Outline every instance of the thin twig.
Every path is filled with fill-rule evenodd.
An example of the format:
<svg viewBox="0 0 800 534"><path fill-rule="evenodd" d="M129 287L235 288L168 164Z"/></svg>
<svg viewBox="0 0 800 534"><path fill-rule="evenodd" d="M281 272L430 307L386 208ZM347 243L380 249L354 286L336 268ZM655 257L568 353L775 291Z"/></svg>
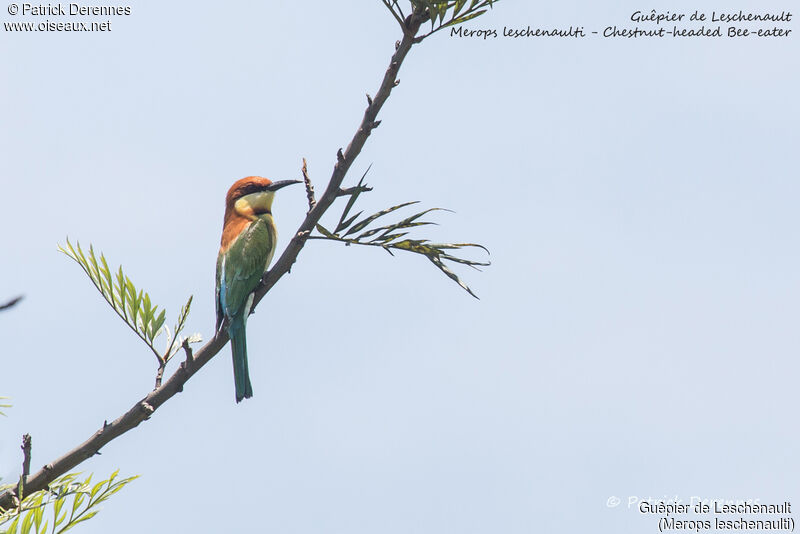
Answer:
<svg viewBox="0 0 800 534"><path fill-rule="evenodd" d="M309 206L309 211L306 213L310 213L314 208L316 204L315 194L313 184L312 184L307 171L307 163L305 158L303 158L302 172Z"/></svg>
<svg viewBox="0 0 800 534"><path fill-rule="evenodd" d="M402 29L405 31L405 26L402 18L395 11L392 6L388 0L382 0L384 4L389 10L392 14Z"/></svg>
<svg viewBox="0 0 800 534"><path fill-rule="evenodd" d="M4 304L0 305L0 311L8 309L18 304L18 303L25 297L21 295L12 299Z"/></svg>
<svg viewBox="0 0 800 534"><path fill-rule="evenodd" d="M30 434L24 434L22 440L22 444L21 448L23 452L22 476L24 480L28 476L30 472L31 450L32 446L32 442Z"/></svg>
<svg viewBox="0 0 800 534"><path fill-rule="evenodd" d="M160 387L162 382L164 372L166 365L166 361L164 361L159 364L155 381L155 385L154 389L156 389Z"/></svg>

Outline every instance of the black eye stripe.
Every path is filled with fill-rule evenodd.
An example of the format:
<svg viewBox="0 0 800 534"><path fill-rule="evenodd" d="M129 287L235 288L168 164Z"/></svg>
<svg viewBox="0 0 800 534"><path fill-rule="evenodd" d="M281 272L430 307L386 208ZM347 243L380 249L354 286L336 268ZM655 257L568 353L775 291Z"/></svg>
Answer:
<svg viewBox="0 0 800 534"><path fill-rule="evenodd" d="M265 187L258 184L252 183L246 185L239 189L238 193L238 197L242 197L253 193L265 191Z"/></svg>

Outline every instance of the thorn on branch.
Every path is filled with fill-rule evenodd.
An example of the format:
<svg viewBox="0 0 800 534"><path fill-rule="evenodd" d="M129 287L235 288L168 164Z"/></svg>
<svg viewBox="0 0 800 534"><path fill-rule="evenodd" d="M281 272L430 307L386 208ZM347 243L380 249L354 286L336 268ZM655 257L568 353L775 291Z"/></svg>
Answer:
<svg viewBox="0 0 800 534"><path fill-rule="evenodd" d="M30 472L31 450L32 446L32 442L30 434L24 434L22 438L22 444L21 448L23 452L22 476L25 480Z"/></svg>
<svg viewBox="0 0 800 534"><path fill-rule="evenodd" d="M302 172L309 206L309 209L307 213L309 213L313 210L316 205L316 202L314 189L307 171L307 163L305 158L303 158Z"/></svg>
<svg viewBox="0 0 800 534"><path fill-rule="evenodd" d="M104 430L110 426L112 426L106 421L108 420L104 420L103 426L103 430Z"/></svg>
<svg viewBox="0 0 800 534"><path fill-rule="evenodd" d="M400 79L398 79L394 81L393 86L395 87L399 86L400 82Z"/></svg>
<svg viewBox="0 0 800 534"><path fill-rule="evenodd" d="M373 190L372 187L366 186L355 186L349 188L341 189L341 187L337 193L337 197L343 196L347 196L355 194L357 192L368 192Z"/></svg>
<svg viewBox="0 0 800 534"><path fill-rule="evenodd" d="M372 106L373 102L372 97L371 97L368 92L366 95L369 107L370 106Z"/></svg>
<svg viewBox="0 0 800 534"><path fill-rule="evenodd" d="M341 148L339 148L337 152L337 159L339 163L343 163L345 160L343 153Z"/></svg>
<svg viewBox="0 0 800 534"><path fill-rule="evenodd" d="M373 122L371 128L374 129L378 127L381 123L381 121L379 120L377 120Z"/></svg>
<svg viewBox="0 0 800 534"><path fill-rule="evenodd" d="M145 401L140 402L140 406L143 412L146 416L145 419L149 419L149 418L153 413L156 409L151 405Z"/></svg>
<svg viewBox="0 0 800 534"><path fill-rule="evenodd" d="M164 372L166 364L166 360L162 360L157 371L157 372L154 389L158 389L161 386Z"/></svg>
<svg viewBox="0 0 800 534"><path fill-rule="evenodd" d="M194 357L192 348L190 347L188 338L185 338L183 341L182 345L181 345L184 350L186 355L186 360L184 361L188 364L187 365L191 363L192 362Z"/></svg>
<svg viewBox="0 0 800 534"><path fill-rule="evenodd" d="M395 43L395 50L398 50L401 44L401 41L399 40L398 39Z"/></svg>

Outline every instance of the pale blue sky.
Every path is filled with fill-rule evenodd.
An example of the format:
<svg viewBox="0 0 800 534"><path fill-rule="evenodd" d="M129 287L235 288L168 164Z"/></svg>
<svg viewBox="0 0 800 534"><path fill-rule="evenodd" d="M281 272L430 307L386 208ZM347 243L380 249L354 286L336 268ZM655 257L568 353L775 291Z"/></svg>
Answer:
<svg viewBox="0 0 800 534"><path fill-rule="evenodd" d="M248 322L253 398L236 406L228 347L149 421L111 444L80 469L103 477L115 469L140 476L79 531L85 533L181 532L404 533L656 532L656 520L627 507L628 497L784 500L798 498L797 364L800 293L798 133L800 74L798 35L783 39L546 40L456 39L442 33L412 50L375 131L346 181L352 185L372 162L363 209L373 211L408 199L455 210L436 217L441 226L420 232L440 239L476 241L490 248L493 265L482 273L459 269L482 300L474 300L423 260L313 241ZM0 477L18 476L20 435L32 433L34 468L60 455L130 407L153 386L155 359L104 303L77 266L55 250L67 235L100 249L174 316L189 294L196 296L188 330L212 336L214 271L225 192L233 180L255 173L275 179L297 178L304 156L319 190L330 175L337 147L347 145L363 113L366 92L375 93L399 33L381 2L131 2L132 15L113 19L111 33L0 33L0 98L5 105L0 133L0 222L5 230L0 301L24 292L24 302L0 320L3 343L0 395L12 395L14 406L0 422ZM587 32L628 23L639 2L503 2L469 28L584 26ZM298 187L280 191L275 209L283 246L306 212L304 192ZM720 9L712 2L670 2L670 12ZM743 1L734 9L780 11L791 3ZM617 509L605 506L611 495L624 500Z"/></svg>

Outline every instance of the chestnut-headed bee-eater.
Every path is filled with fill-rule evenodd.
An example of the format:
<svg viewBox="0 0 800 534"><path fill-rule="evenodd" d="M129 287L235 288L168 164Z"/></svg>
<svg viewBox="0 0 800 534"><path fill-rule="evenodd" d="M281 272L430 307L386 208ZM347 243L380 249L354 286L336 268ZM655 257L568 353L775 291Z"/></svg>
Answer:
<svg viewBox="0 0 800 534"><path fill-rule="evenodd" d="M300 180L286 180L274 182L262 177L252 176L235 181L227 193L223 230L216 268L216 293L217 331L225 321L232 348L236 401L253 396L249 377L245 327L253 302L253 292L267 269L274 253L277 239L276 227L271 211L275 191Z"/></svg>

